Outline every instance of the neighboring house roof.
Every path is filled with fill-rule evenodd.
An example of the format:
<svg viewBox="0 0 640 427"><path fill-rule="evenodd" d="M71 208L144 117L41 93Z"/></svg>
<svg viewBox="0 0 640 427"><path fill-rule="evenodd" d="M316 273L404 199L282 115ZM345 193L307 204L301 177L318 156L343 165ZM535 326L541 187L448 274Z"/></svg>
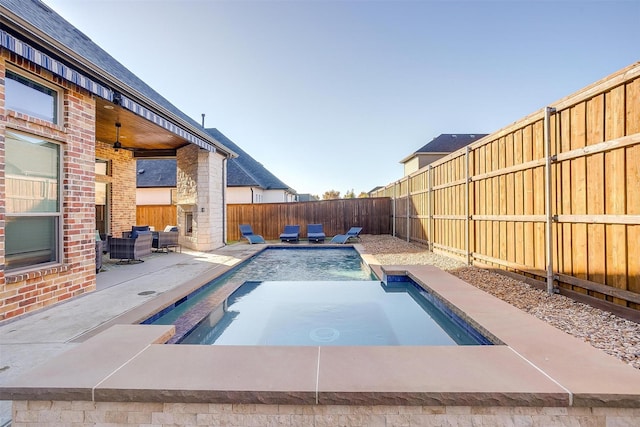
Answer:
<svg viewBox="0 0 640 427"><path fill-rule="evenodd" d="M437 154L450 153L468 145L477 140L478 140L487 135L488 134L441 134L410 155L400 161L400 163L404 163L419 154Z"/></svg>
<svg viewBox="0 0 640 427"><path fill-rule="evenodd" d="M295 194L295 190L288 186L274 175L261 164L253 158L218 130L215 128L207 128L206 131L222 144L238 154L237 158L228 159L227 176L227 186L231 187L238 186L244 186L259 187L268 190L285 190Z"/></svg>
<svg viewBox="0 0 640 427"><path fill-rule="evenodd" d="M136 184L137 188L164 187L174 188L177 184L176 173L176 159L141 159L137 161L137 171Z"/></svg>
<svg viewBox="0 0 640 427"><path fill-rule="evenodd" d="M122 91L127 90L129 96L142 96L143 101L153 103L170 113L175 118L190 132L205 140L210 144L215 144L217 141L211 140L198 123L182 112L140 79L96 44L88 37L64 19L40 0L0 0L0 5L21 19L27 22L42 32L53 41L45 39L48 43L61 45L69 56L98 75L103 79L107 77L109 87L115 85L120 86L110 88ZM221 145L217 147L226 152L225 146Z"/></svg>
<svg viewBox="0 0 640 427"><path fill-rule="evenodd" d="M307 193L303 193L305 194L298 194L298 201L302 202L309 201L318 201L318 198L314 195Z"/></svg>

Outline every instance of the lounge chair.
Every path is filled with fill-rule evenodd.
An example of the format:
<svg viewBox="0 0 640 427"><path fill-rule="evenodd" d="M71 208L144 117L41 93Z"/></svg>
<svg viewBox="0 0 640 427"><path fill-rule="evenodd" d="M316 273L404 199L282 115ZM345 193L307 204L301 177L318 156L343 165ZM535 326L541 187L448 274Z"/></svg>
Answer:
<svg viewBox="0 0 640 427"><path fill-rule="evenodd" d="M343 244L345 243L349 240L353 238L358 238L359 240L359 235L362 230L362 227L351 227L345 234L337 235L333 237L330 243L334 243Z"/></svg>
<svg viewBox="0 0 640 427"><path fill-rule="evenodd" d="M241 224L239 226L242 237L247 239L249 242L249 244L264 243L266 243L264 239L261 235L254 234L251 225L247 224Z"/></svg>
<svg viewBox="0 0 640 427"><path fill-rule="evenodd" d="M313 241L318 242L324 242L326 237L325 233L324 233L322 224L307 224L307 235L309 242Z"/></svg>
<svg viewBox="0 0 640 427"><path fill-rule="evenodd" d="M281 242L298 242L299 240L299 234L300 226L298 225L286 225L282 234L280 234L280 238Z"/></svg>

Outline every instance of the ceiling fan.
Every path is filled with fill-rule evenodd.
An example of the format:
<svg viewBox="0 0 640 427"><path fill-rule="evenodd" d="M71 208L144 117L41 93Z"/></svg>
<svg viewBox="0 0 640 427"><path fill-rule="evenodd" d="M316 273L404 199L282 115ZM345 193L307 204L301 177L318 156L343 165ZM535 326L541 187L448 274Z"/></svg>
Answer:
<svg viewBox="0 0 640 427"><path fill-rule="evenodd" d="M127 147L123 146L121 142L119 141L120 135L119 136L121 125L120 121L115 123L116 131L116 139L113 145L113 148L115 152L117 152L121 149L132 151L136 151L139 149L132 147Z"/></svg>

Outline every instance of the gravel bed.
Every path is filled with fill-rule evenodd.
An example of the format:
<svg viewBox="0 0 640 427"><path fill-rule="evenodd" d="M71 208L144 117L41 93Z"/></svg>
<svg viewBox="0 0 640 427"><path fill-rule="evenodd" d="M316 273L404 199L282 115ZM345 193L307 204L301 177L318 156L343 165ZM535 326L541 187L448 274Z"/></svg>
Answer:
<svg viewBox="0 0 640 427"><path fill-rule="evenodd" d="M597 348L629 364L635 368L640 369L640 324L619 317L610 313L570 299L560 294L549 295L544 291L533 287L525 283L506 276L476 267L468 267L456 259L429 252L422 246L387 235L361 235L361 243L368 253L372 255L383 265L434 265L479 288L573 336L577 337Z"/></svg>

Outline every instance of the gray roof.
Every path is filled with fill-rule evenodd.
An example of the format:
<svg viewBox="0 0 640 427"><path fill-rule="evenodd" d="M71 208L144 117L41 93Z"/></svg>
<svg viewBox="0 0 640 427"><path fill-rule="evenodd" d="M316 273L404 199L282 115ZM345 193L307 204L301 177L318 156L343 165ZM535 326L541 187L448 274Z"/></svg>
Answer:
<svg viewBox="0 0 640 427"><path fill-rule="evenodd" d="M488 134L441 134L416 151L414 154L421 153L448 153L456 151L487 135Z"/></svg>
<svg viewBox="0 0 640 427"><path fill-rule="evenodd" d="M295 191L280 180L233 142L215 128L205 129L209 134L239 155L238 157L229 159L227 163L227 186L234 187L242 187L247 186L268 189L286 190L295 193ZM176 159L139 159L137 163L137 188L154 187L176 187Z"/></svg>
<svg viewBox="0 0 640 427"><path fill-rule="evenodd" d="M289 191L295 194L295 191L283 182L247 153L218 130L215 128L207 128L206 131L222 144L238 154L237 158L228 159L227 176L227 185L232 187L235 186L248 186L259 187L265 189L280 189Z"/></svg>
<svg viewBox="0 0 640 427"><path fill-rule="evenodd" d="M177 182L176 175L176 159L139 159L137 162L137 167L136 184L138 188L161 187L167 187L172 188L176 187Z"/></svg>
<svg viewBox="0 0 640 427"><path fill-rule="evenodd" d="M41 30L45 34L79 56L74 60L88 62L97 68L115 78L118 82L111 80L107 82L107 86L122 83L169 112L190 126L189 130L207 138L200 124L182 112L116 60L84 34L59 15L40 0L0 0L0 5L30 24ZM70 58L56 58L64 62L69 62Z"/></svg>
<svg viewBox="0 0 640 427"><path fill-rule="evenodd" d="M413 153L401 160L400 163L405 163L420 154L436 154L451 153L472 143L488 135L489 134L442 134L433 139L422 147Z"/></svg>

